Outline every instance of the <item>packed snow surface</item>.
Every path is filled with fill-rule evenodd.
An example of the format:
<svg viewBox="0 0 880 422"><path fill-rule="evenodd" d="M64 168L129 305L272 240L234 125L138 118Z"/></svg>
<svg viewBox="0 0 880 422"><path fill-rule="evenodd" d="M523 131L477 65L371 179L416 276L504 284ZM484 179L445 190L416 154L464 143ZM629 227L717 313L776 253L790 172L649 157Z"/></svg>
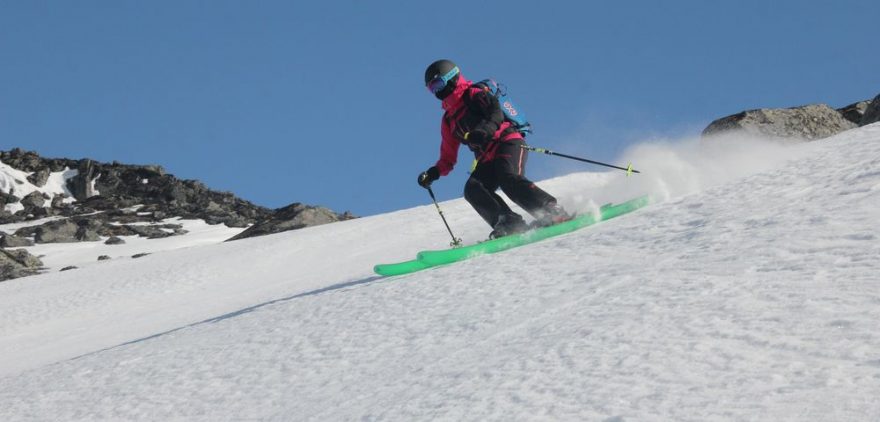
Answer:
<svg viewBox="0 0 880 422"><path fill-rule="evenodd" d="M880 125L872 125L817 142L788 147L746 142L652 143L634 148L627 156L644 174L627 178L615 173L581 173L541 183L570 209L586 210L651 192L655 205L571 234L501 253L400 277L383 278L372 275L373 264L413 259L417 250L443 248L450 240L432 205L265 237L158 252L138 260L113 260L71 271L0 282L0 420L568 420L643 421L647 420L852 421L880 420L880 207ZM440 203L453 229L468 242L482 238L489 230L464 201Z"/></svg>

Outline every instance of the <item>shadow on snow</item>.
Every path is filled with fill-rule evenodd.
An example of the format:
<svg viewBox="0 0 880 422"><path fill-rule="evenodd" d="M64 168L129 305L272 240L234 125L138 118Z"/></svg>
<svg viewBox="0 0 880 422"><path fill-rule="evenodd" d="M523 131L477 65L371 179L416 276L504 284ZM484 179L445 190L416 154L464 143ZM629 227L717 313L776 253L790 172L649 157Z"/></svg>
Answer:
<svg viewBox="0 0 880 422"><path fill-rule="evenodd" d="M340 283L310 291L265 302L205 320L169 330L102 349L84 354L68 360L75 360L89 356L98 353L146 341L160 337L189 328L205 324L217 323L229 319L238 317L252 312L265 307L280 303L311 296L315 296L320 294L343 289L360 285L364 285L387 277L379 276L373 276L362 279Z"/></svg>

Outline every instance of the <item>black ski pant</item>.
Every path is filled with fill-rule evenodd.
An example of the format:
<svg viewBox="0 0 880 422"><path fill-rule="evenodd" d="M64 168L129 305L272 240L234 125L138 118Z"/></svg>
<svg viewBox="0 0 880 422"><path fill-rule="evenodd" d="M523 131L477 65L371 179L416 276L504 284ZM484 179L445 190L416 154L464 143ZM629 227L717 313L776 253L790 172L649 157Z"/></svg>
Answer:
<svg viewBox="0 0 880 422"><path fill-rule="evenodd" d="M515 203L535 217L546 205L557 202L555 198L537 186L525 177L525 168L528 151L520 147L525 143L521 139L505 142L501 142L492 161L479 163L466 183L464 191L465 198L488 224L494 227L500 215L516 215L495 191L499 188Z"/></svg>

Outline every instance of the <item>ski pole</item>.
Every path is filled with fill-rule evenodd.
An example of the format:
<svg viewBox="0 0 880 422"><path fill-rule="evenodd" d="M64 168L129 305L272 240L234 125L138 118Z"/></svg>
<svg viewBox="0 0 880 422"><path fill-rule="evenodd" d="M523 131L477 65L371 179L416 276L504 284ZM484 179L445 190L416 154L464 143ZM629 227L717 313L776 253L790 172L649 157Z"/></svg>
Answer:
<svg viewBox="0 0 880 422"><path fill-rule="evenodd" d="M448 231L452 238L452 243L451 241L450 246L455 247L461 246L462 242L461 238L456 238L453 233L447 222L443 213L437 202L434 194L430 186L425 189L427 189L432 200L436 208Z"/></svg>
<svg viewBox="0 0 880 422"><path fill-rule="evenodd" d="M564 154L554 152L547 149L534 147L526 145L520 145L521 148L531 151L551 155L562 157L584 162L603 166L617 169L626 171L628 176L632 173L640 173L640 171L633 169L631 163L625 168L600 162Z"/></svg>

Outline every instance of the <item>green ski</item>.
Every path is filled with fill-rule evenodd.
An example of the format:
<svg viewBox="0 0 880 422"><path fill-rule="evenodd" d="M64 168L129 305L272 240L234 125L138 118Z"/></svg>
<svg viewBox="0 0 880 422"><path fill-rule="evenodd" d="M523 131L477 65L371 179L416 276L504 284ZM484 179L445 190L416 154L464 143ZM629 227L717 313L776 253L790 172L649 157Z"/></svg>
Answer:
<svg viewBox="0 0 880 422"><path fill-rule="evenodd" d="M415 260L391 264L382 264L374 266L374 271L378 274L386 276L400 275L418 271L432 267L457 262L481 255L494 253L543 240L552 237L572 232L581 228L628 213L648 205L649 201L649 196L643 196L619 204L601 207L599 218L592 214L585 214L566 222L467 246L442 250L423 251L419 252Z"/></svg>

